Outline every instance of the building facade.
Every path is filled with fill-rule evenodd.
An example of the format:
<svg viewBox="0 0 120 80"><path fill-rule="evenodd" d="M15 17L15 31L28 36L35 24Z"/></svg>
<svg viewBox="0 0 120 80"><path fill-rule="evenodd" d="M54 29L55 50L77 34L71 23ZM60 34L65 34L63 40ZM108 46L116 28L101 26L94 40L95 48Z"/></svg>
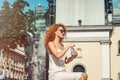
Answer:
<svg viewBox="0 0 120 80"><path fill-rule="evenodd" d="M56 0L56 23L62 23L66 25L68 31L65 38L64 43L65 44L73 42L77 45L76 46L75 48L78 53L79 54L77 58L76 58L70 63L66 65L66 68L68 72L87 72L88 76L88 80L120 80L120 67L119 63L120 57L119 59L120 53L120 37L119 39L120 31L120 25L119 18L117 18L117 24L115 22L113 18L113 12L111 12L113 8L114 7L108 3L112 1L110 0ZM67 54L69 57L69 50Z"/></svg>
<svg viewBox="0 0 120 80"><path fill-rule="evenodd" d="M16 49L6 49L8 50L3 49L1 50L0 55L0 80L2 79L3 80L3 79L8 80L25 80L25 76L27 75L26 68L26 62L25 64L26 59L26 55L23 49L22 48L18 48Z"/></svg>

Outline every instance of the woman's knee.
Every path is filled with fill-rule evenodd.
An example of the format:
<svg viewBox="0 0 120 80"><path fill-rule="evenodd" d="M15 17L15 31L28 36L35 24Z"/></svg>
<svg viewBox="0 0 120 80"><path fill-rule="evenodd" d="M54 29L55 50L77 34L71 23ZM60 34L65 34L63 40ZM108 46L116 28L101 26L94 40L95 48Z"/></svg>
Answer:
<svg viewBox="0 0 120 80"><path fill-rule="evenodd" d="M82 78L85 80L87 80L88 76L86 73L82 73L81 75L81 79Z"/></svg>

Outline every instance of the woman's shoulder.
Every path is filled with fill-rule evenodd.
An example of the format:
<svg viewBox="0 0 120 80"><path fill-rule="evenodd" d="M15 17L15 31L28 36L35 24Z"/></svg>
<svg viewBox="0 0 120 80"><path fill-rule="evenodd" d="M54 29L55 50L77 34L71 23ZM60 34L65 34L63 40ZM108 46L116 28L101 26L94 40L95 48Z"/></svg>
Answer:
<svg viewBox="0 0 120 80"><path fill-rule="evenodd" d="M53 43L55 42L51 41L49 42L48 43L48 47L52 47L56 45Z"/></svg>
<svg viewBox="0 0 120 80"><path fill-rule="evenodd" d="M53 45L54 44L53 41L51 41L47 43L49 44L47 45Z"/></svg>

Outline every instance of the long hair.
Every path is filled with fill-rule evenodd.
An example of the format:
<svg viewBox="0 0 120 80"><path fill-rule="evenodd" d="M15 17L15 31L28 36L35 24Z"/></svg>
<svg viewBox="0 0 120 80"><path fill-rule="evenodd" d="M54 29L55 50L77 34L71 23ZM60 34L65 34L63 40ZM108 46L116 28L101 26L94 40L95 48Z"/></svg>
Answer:
<svg viewBox="0 0 120 80"><path fill-rule="evenodd" d="M44 46L45 44L45 48L47 48L48 42L53 41L55 38L55 33L59 27L62 27L64 30L66 35L66 28L63 24L59 23L61 24L54 24L50 26L48 31L46 32L45 41Z"/></svg>

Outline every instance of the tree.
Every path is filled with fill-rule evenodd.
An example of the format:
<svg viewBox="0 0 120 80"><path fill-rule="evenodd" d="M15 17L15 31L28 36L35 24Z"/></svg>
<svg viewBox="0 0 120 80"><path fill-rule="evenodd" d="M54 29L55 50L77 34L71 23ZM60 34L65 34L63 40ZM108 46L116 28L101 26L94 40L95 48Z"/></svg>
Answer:
<svg viewBox="0 0 120 80"><path fill-rule="evenodd" d="M15 48L18 46L16 45L23 46L23 47L29 45L29 43L27 39L28 34L27 33L28 30L32 30L30 31L34 32L35 28L34 22L36 18L35 17L34 11L33 10L29 10L25 12L24 13L24 9L27 5L28 8L29 4L29 3L24 0L19 0L15 1L10 7L10 5L8 1L4 1L3 6L2 8L4 9L0 11L0 49L11 48Z"/></svg>

